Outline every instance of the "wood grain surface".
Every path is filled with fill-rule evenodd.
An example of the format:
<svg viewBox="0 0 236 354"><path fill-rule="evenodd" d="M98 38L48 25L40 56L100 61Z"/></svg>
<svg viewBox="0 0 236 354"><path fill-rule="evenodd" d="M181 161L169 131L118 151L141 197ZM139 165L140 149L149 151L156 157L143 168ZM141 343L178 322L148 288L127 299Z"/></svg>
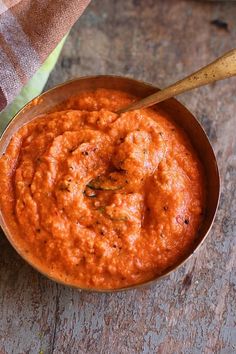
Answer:
<svg viewBox="0 0 236 354"><path fill-rule="evenodd" d="M108 354L159 353L163 354L182 353L190 354L209 353L231 354L236 352L236 247L235 243L236 227L236 77L222 82L216 83L181 96L180 100L195 114L203 125L212 143L218 158L222 182L222 192L219 210L214 226L205 243L186 265L151 288L114 294L96 294L81 292L55 284L37 273L19 257L2 234L0 238L0 354L7 354L40 354L101 353ZM93 0L84 15L71 31L58 63L49 80L47 87L77 76L97 74L121 74L150 82L162 87L190 73L236 45L236 2L215 2L183 0Z"/></svg>

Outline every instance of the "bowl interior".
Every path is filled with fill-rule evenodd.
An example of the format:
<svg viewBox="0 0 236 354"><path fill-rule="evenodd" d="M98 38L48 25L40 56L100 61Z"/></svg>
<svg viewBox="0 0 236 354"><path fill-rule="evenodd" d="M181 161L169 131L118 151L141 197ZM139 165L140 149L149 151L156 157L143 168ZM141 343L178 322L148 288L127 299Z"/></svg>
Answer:
<svg viewBox="0 0 236 354"><path fill-rule="evenodd" d="M95 76L76 79L60 85L44 93L26 105L11 121L5 130L0 140L0 156L3 154L12 136L21 126L30 121L38 115L52 111L58 105L72 96L82 91L91 90L99 88L114 89L121 90L142 98L153 93L159 89L147 83L128 78L112 76ZM210 143L202 127L195 117L180 103L174 99L170 99L157 105L171 115L173 120L186 132L200 159L204 167L205 171L207 187L207 193L205 215L204 220L199 230L195 243L187 255L174 266L166 270L165 274L157 279L159 279L182 264L196 249L203 241L207 235L214 219L218 204L220 189L220 185L219 174L216 159ZM0 214L0 224L10 242L13 246L24 259L34 266L27 258L17 247L12 239L1 213ZM35 267L42 273L47 276L42 270ZM134 289L137 285L129 287ZM154 282L155 279L147 283ZM74 284L65 284L72 286ZM115 289L119 291L124 289Z"/></svg>

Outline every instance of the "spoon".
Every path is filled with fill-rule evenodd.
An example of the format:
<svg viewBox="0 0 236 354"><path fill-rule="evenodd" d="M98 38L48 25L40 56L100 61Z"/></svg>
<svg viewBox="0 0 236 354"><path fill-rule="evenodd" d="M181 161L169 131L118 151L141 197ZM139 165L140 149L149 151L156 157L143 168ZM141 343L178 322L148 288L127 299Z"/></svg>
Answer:
<svg viewBox="0 0 236 354"><path fill-rule="evenodd" d="M124 113L129 111L147 107L158 103L177 95L208 84L213 82L227 78L236 75L236 49L233 49L206 66L197 71L183 79L145 98L131 104L117 111L118 114Z"/></svg>

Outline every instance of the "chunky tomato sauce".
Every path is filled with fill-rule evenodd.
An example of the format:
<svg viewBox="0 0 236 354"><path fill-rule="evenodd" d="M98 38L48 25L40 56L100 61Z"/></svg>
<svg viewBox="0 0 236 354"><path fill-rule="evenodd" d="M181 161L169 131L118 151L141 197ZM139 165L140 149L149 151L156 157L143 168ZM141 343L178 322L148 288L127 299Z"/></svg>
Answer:
<svg viewBox="0 0 236 354"><path fill-rule="evenodd" d="M201 165L185 133L175 125L165 112L146 109L126 113L119 116L114 111L135 99L123 92L100 89L92 92L86 92L72 98L60 108L64 110L40 116L24 126L13 136L5 154L0 161L0 171L1 185L0 204L3 215L17 247L38 267L59 280L83 287L105 289L125 287L150 280L178 262L188 251L194 241L201 222L204 203L204 179Z"/></svg>

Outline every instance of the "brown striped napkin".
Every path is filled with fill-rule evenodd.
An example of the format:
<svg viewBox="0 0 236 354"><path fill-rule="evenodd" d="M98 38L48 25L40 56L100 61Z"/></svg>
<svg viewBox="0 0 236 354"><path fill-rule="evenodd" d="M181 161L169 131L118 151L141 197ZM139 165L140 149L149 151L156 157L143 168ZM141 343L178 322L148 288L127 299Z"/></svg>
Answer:
<svg viewBox="0 0 236 354"><path fill-rule="evenodd" d="M20 91L23 85L32 77L35 72L41 65L78 18L83 12L91 0L0 0L0 111L4 109L17 95Z"/></svg>

